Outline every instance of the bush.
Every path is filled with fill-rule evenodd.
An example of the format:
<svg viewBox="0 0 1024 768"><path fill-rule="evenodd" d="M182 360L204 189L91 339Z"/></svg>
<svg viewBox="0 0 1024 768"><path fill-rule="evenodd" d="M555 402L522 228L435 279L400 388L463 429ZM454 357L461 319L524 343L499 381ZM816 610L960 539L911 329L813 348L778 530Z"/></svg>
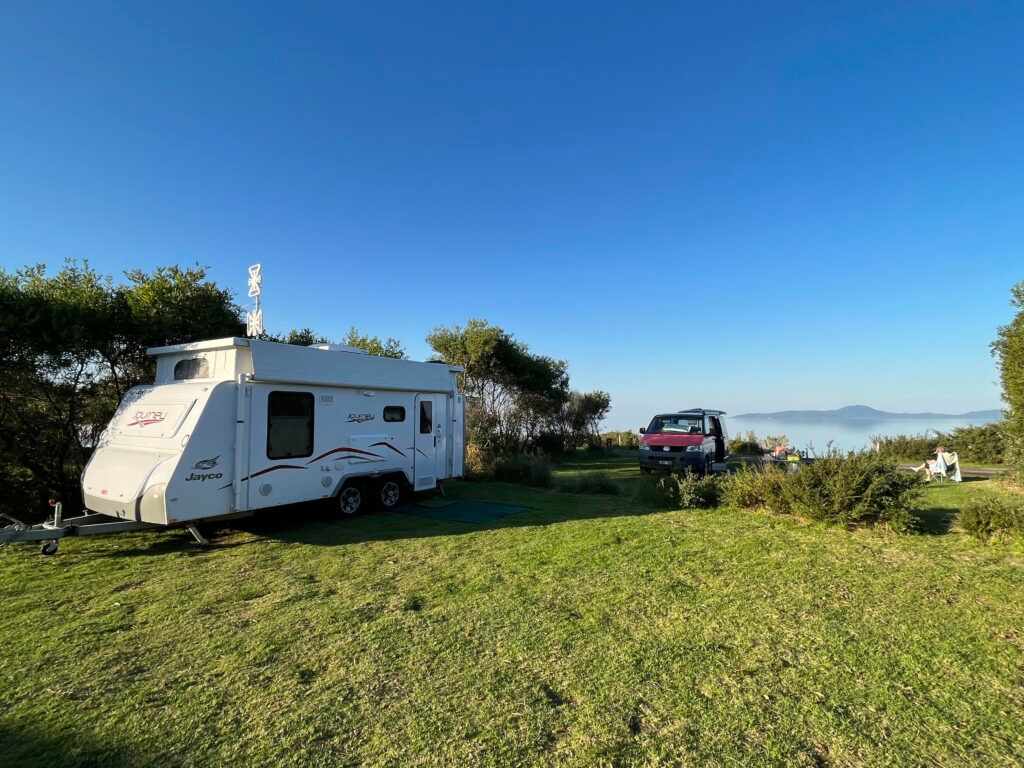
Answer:
<svg viewBox="0 0 1024 768"><path fill-rule="evenodd" d="M1001 536L1009 534L1024 534L1024 500L997 493L981 493L970 498L961 512L960 523L966 531L981 540L987 540L995 536Z"/></svg>
<svg viewBox="0 0 1024 768"><path fill-rule="evenodd" d="M759 443L742 440L732 440L729 445L729 452L732 454L762 456L764 452Z"/></svg>
<svg viewBox="0 0 1024 768"><path fill-rule="evenodd" d="M468 478L488 478L494 476L495 464L495 458L491 452L477 443L469 442L465 448L464 464L465 474Z"/></svg>
<svg viewBox="0 0 1024 768"><path fill-rule="evenodd" d="M566 452L565 441L562 435L557 432L551 431L543 431L534 438L532 445L536 450L545 455L555 457L560 456Z"/></svg>
<svg viewBox="0 0 1024 768"><path fill-rule="evenodd" d="M957 452L964 461L994 464L1002 463L1006 452L1006 442L1003 422L996 422L984 425L960 427L953 430L949 435L948 447Z"/></svg>
<svg viewBox="0 0 1024 768"><path fill-rule="evenodd" d="M885 523L900 531L910 526L912 507L920 491L920 477L901 470L894 464L874 454L860 453L844 456L833 455L799 467L798 471L783 476L778 497L769 501L769 507L777 512L794 514L811 519L845 525Z"/></svg>
<svg viewBox="0 0 1024 768"><path fill-rule="evenodd" d="M581 475L559 481L557 485L558 490L567 493L617 495L621 492L621 487L610 478L607 474L601 472Z"/></svg>
<svg viewBox="0 0 1024 768"><path fill-rule="evenodd" d="M782 496L782 485L787 475L783 470L771 466L761 467L742 466L739 470L723 479L723 500L729 506L748 509L760 507L778 507Z"/></svg>
<svg viewBox="0 0 1024 768"><path fill-rule="evenodd" d="M696 475L688 471L680 474L672 474L659 478L655 484L655 497L659 504L670 509L691 509L717 507L722 497L722 484L715 475Z"/></svg>
<svg viewBox="0 0 1024 768"><path fill-rule="evenodd" d="M496 480L523 484L536 487L552 487L552 472L550 463L545 457L523 454L518 454L498 460L495 465L494 476Z"/></svg>
<svg viewBox="0 0 1024 768"><path fill-rule="evenodd" d="M617 432L607 432L600 435L602 442L605 447L612 448L617 447L622 448L635 449L639 447L639 436L636 432L626 431L619 431Z"/></svg>
<svg viewBox="0 0 1024 768"><path fill-rule="evenodd" d="M998 464L1003 463L1007 448L1005 426L1002 421L983 425L959 427L948 433L936 433L932 435L901 435L885 437L876 436L871 439L878 447L878 454L887 458L921 461L934 453L938 446L943 446L948 450L957 452L962 461L990 464Z"/></svg>
<svg viewBox="0 0 1024 768"><path fill-rule="evenodd" d="M730 440L728 446L728 450L730 454L754 455L763 455L764 451L754 432L749 430L744 436L737 435Z"/></svg>

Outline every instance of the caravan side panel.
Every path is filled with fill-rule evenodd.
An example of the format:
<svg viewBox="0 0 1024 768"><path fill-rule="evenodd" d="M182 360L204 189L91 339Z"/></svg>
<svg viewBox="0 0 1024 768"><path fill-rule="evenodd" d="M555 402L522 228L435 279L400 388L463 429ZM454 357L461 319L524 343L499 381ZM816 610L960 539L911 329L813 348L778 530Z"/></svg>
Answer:
<svg viewBox="0 0 1024 768"><path fill-rule="evenodd" d="M401 472L412 485L415 444L413 438L414 394L406 392L372 391L351 388L253 382L252 387L248 476L241 478L249 510L333 497L347 479L354 476L376 476Z"/></svg>

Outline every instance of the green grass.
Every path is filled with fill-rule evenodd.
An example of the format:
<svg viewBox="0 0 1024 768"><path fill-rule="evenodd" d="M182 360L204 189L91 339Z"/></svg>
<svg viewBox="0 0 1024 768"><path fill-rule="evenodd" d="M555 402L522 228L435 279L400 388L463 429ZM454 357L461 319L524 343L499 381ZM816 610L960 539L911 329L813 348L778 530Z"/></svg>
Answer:
<svg viewBox="0 0 1024 768"><path fill-rule="evenodd" d="M935 484L926 491L922 535L830 528L766 514L727 510L655 513L632 500L639 480L630 459L585 456L558 470L559 477L602 470L624 484L622 496L573 495L495 483L452 483L450 496L522 504L528 511L486 524L446 523L398 513L338 521L310 512L284 511L278 519L224 532L204 551L180 533L65 541L58 556L43 559L27 546L0 549L0 765L378 765L407 766L604 765L1007 766L1024 764L1024 552L1016 545L980 545L956 529L955 512L969 493L989 483Z"/></svg>

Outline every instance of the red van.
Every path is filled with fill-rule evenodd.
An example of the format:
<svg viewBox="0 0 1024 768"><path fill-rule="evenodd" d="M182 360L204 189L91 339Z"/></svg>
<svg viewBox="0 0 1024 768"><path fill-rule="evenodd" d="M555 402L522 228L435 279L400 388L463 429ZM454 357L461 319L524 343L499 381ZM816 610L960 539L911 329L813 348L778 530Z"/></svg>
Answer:
<svg viewBox="0 0 1024 768"><path fill-rule="evenodd" d="M725 461L727 446L727 437L724 425L724 410L691 409L684 411L655 415L647 427L641 429L639 460L641 471L646 473L654 471L680 471L689 470L698 473L711 472L713 463Z"/></svg>

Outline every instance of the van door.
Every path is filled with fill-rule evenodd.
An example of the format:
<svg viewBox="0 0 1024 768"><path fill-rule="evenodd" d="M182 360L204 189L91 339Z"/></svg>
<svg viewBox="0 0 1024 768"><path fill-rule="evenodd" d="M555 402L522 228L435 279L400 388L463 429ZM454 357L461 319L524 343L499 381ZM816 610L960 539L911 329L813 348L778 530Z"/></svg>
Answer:
<svg viewBox="0 0 1024 768"><path fill-rule="evenodd" d="M444 430L447 402L444 395L416 395L415 408L416 416L415 431L414 490L435 489L438 479L446 476L447 446Z"/></svg>

